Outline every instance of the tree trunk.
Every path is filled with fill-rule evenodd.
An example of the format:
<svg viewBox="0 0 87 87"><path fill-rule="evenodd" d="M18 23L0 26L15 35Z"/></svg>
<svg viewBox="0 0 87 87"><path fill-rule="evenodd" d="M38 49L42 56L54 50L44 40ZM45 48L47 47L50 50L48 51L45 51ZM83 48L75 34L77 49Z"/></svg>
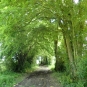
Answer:
<svg viewBox="0 0 87 87"><path fill-rule="evenodd" d="M68 54L68 55L70 63L71 75L73 77L77 76L76 75L75 72L76 74L76 69L74 59L74 53L72 49L72 47L69 36L68 35L65 37L66 43L67 48L66 46Z"/></svg>
<svg viewBox="0 0 87 87"><path fill-rule="evenodd" d="M58 40L55 40L54 43L54 49L56 61L55 64L55 71L58 71L58 68L57 70L58 66L58 48L57 43L58 45Z"/></svg>
<svg viewBox="0 0 87 87"><path fill-rule="evenodd" d="M74 55L75 53L74 52L75 50L73 44L75 43L71 40L73 40L73 37L72 32L68 32L68 29L62 29L63 36L66 48L66 51L69 59L70 71L71 77L75 77L76 75L76 69L74 57L76 57Z"/></svg>

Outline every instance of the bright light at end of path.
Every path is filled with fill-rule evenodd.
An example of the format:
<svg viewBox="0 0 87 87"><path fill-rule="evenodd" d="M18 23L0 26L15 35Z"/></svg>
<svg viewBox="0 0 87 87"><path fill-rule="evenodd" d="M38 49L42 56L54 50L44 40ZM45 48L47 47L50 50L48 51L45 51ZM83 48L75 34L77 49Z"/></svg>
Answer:
<svg viewBox="0 0 87 87"><path fill-rule="evenodd" d="M79 0L73 0L75 4L78 4L79 2Z"/></svg>

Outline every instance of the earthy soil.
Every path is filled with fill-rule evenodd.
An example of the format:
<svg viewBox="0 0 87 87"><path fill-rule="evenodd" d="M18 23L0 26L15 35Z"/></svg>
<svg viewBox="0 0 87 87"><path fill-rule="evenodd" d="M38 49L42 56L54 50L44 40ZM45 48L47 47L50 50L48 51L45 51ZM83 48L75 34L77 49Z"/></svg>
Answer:
<svg viewBox="0 0 87 87"><path fill-rule="evenodd" d="M14 86L15 87L61 87L59 82L53 78L52 73L51 69L50 71L49 68L45 67L41 67L39 68L38 69L38 70L32 73L21 82Z"/></svg>

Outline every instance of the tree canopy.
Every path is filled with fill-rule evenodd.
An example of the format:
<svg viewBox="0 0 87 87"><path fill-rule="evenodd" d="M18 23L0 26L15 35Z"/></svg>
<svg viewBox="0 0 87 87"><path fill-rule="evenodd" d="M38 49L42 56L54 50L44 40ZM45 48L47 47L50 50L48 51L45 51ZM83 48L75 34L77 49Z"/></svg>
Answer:
<svg viewBox="0 0 87 87"><path fill-rule="evenodd" d="M22 70L25 65L26 61L28 61L30 65L31 64L34 63L31 61L35 60L33 58L38 54L46 52L51 56L55 56L56 59L55 68L56 71L63 71L63 69L66 70L68 73L69 71L70 76L73 80L80 77L81 73L79 74L76 73L81 71L78 70L82 67L78 65L81 64L83 64L83 60L84 62L86 57L87 36L86 37L87 31L87 13L86 15L87 9L86 0L78 0L78 2L75 2L75 0L12 0L1 0L0 3L0 55L2 59L4 55L7 61L6 62L6 63L12 62L13 66L15 66L15 70L19 70L18 71ZM84 78L84 75L81 77ZM69 67L69 70L67 71L67 70ZM18 69L16 68L19 67Z"/></svg>

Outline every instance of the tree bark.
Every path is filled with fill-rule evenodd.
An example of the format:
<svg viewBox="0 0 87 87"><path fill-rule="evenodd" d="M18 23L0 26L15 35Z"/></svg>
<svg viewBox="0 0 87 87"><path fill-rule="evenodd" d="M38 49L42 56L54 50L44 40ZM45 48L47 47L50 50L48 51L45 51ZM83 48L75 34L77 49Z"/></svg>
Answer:
<svg viewBox="0 0 87 87"><path fill-rule="evenodd" d="M68 36L66 38L66 42L68 54L69 59L70 63L70 68L71 66L70 70L71 68L71 76L74 77L75 77L76 70L74 62L74 57L73 52L71 46L70 40Z"/></svg>
<svg viewBox="0 0 87 87"><path fill-rule="evenodd" d="M58 62L58 45L57 47L58 41L56 39L54 42L54 49L56 61L55 64L55 71L59 71L57 70L58 64L57 66Z"/></svg>
<svg viewBox="0 0 87 87"><path fill-rule="evenodd" d="M62 29L63 36L66 48L66 51L69 59L70 71L71 77L75 77L76 75L76 69L74 57L74 49L73 45L74 41L73 43L72 38L74 36L70 35L70 31L69 33L67 29ZM71 38L71 36L72 36L72 37Z"/></svg>

